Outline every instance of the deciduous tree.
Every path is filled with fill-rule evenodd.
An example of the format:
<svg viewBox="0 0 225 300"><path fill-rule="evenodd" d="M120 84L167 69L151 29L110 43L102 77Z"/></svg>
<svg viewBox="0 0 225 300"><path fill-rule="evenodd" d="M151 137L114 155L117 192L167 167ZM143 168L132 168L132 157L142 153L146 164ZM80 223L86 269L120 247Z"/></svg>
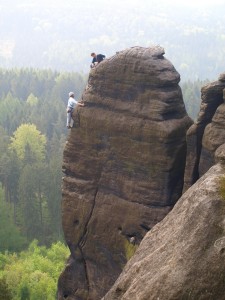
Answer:
<svg viewBox="0 0 225 300"><path fill-rule="evenodd" d="M10 149L15 150L19 159L22 161L24 160L26 156L25 153L30 152L32 162L37 162L42 161L45 159L46 149L46 137L38 130L34 124L23 124L18 127L18 128L14 133L12 139L11 137L11 142Z"/></svg>

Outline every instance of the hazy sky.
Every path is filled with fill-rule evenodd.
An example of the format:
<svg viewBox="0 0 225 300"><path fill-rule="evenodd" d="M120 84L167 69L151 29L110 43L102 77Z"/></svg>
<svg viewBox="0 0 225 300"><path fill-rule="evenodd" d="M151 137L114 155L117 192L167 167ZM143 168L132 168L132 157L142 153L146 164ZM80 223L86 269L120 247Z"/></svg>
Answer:
<svg viewBox="0 0 225 300"><path fill-rule="evenodd" d="M191 6L197 6L214 5L221 4L225 1L223 0L169 0L169 3L172 4L176 5Z"/></svg>
<svg viewBox="0 0 225 300"><path fill-rule="evenodd" d="M202 50L212 66L216 65L216 58L225 56L225 0L100 0L0 0L0 67L23 66L54 67L61 69L68 69L68 63L73 70L89 70L90 58L90 52L103 52L107 56L111 56L117 51L129 47L138 45L143 47L159 44L165 48L166 56L174 62L178 68L185 68L190 66L190 61L194 62L196 68L202 64L201 54L196 58L196 53L199 48L198 44L199 38L204 39L205 45Z"/></svg>
<svg viewBox="0 0 225 300"><path fill-rule="evenodd" d="M54 5L61 6L73 5L75 6L80 3L86 3L94 7L96 3L100 2L106 6L117 6L117 7L121 5L121 1L123 2L127 2L128 5L136 5L138 6L143 5L146 3L162 3L170 5L187 6L203 6L223 4L225 0L156 0L158 1L152 0L112 0L114 1L106 0L63 0L65 1L59 0L0 0L0 8L3 4L3 6L21 6L26 5L30 6L37 5L41 5L45 7L48 6L56 6Z"/></svg>

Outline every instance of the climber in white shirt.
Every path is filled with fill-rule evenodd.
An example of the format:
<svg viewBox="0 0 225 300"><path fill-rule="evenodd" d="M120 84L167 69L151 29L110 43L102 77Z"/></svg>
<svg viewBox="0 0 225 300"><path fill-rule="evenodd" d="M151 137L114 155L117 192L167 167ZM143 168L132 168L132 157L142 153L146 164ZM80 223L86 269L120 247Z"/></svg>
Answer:
<svg viewBox="0 0 225 300"><path fill-rule="evenodd" d="M74 97L74 92L70 92L69 95L69 97L67 107L67 128L69 129L73 127L72 113L74 109L75 109L77 105L83 107L84 105L84 103L78 102Z"/></svg>

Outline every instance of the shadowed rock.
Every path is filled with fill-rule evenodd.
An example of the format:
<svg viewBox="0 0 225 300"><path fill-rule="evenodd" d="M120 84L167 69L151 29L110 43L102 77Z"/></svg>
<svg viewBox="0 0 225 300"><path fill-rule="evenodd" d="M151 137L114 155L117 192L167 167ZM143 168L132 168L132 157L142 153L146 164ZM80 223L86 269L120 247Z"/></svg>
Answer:
<svg viewBox="0 0 225 300"><path fill-rule="evenodd" d="M218 80L203 87L201 91L202 95L202 100L199 114L196 123L191 126L187 133L187 156L185 172L185 178L184 191L186 190L202 176L215 162L214 154L217 147L225 142L225 136L224 131L225 119L224 117L225 109L223 97L223 90L225 87L225 74L221 74Z"/></svg>
<svg viewBox="0 0 225 300"><path fill-rule="evenodd" d="M178 85L180 76L169 61L164 58L164 50L160 47L145 48L135 47L120 52L106 60L90 71L88 85L82 96L85 106L74 112L73 116L76 126L71 131L65 148L63 167L65 175L63 182L62 222L66 240L71 252L70 258L66 267L59 280L58 299L85 299L96 300L101 298L109 289L115 281L125 265L146 233L169 212L182 193L186 150L186 131L192 123L191 119L187 116L182 97L181 89Z"/></svg>

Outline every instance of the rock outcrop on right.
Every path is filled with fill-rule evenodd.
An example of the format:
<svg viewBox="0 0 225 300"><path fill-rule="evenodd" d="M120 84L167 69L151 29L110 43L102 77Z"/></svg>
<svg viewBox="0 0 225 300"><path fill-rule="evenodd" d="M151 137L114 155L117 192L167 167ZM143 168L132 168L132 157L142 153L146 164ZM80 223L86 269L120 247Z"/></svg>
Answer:
<svg viewBox="0 0 225 300"><path fill-rule="evenodd" d="M216 158L220 161L215 165L190 188L183 195L169 214L148 233L142 241L137 251L128 263L120 276L112 288L103 299L108 300L177 300L186 299L199 300L203 299L208 300L225 300L225 199L222 195L225 187L225 164L225 143L216 150Z"/></svg>
<svg viewBox="0 0 225 300"><path fill-rule="evenodd" d="M201 89L201 96L202 100L199 114L197 120L189 129L187 133L187 152L184 185L184 192L203 175L209 168L215 164L215 152L218 147L225 142L225 106L223 98L223 90L225 87L225 73L220 75L217 81L208 84Z"/></svg>
<svg viewBox="0 0 225 300"><path fill-rule="evenodd" d="M197 122L190 127L187 133L187 153L184 190L187 190L178 201L171 212L159 223L152 228L143 239L137 251L127 264L122 273L113 286L102 300L179 300L183 299L200 300L225 300L225 129L225 74L221 74L218 81L208 84L202 88L202 101Z"/></svg>

